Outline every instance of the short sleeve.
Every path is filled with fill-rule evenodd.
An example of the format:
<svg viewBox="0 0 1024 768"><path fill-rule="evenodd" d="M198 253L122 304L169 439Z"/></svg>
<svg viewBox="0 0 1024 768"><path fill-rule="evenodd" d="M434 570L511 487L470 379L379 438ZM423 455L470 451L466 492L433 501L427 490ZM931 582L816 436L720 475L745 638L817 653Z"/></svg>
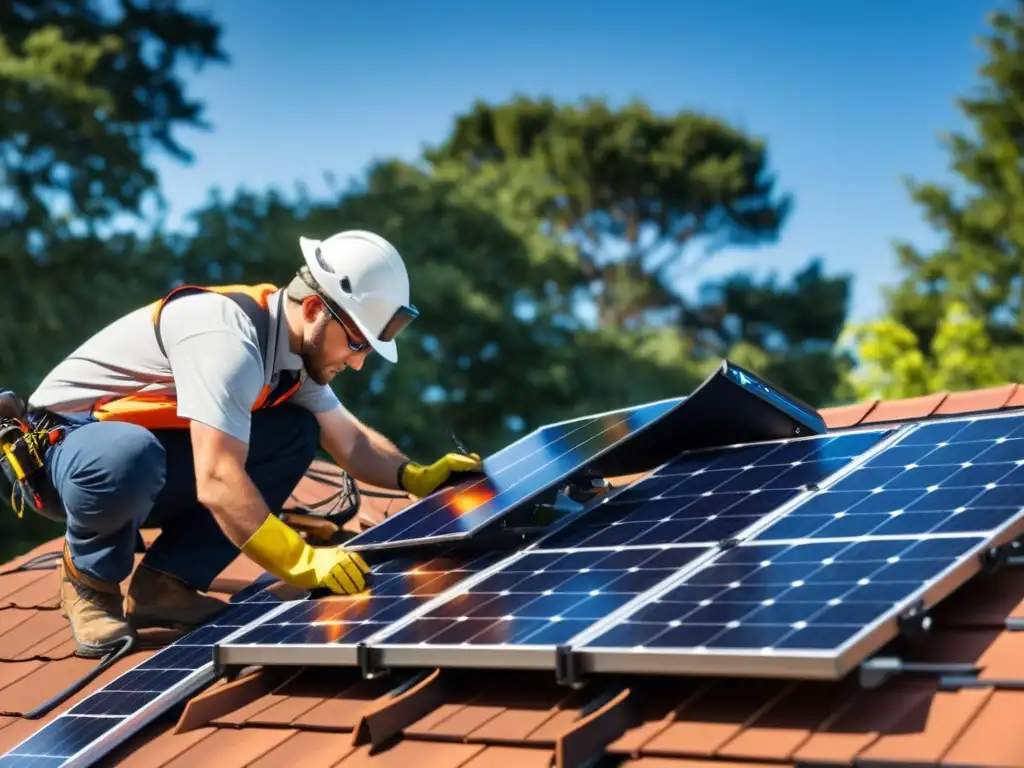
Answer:
<svg viewBox="0 0 1024 768"><path fill-rule="evenodd" d="M200 422L247 443L250 437L251 411L264 386L264 366L255 329L249 319L236 304L223 296L210 293L184 297L171 302L165 307L161 316L161 334L174 378L178 404L178 417Z"/></svg>

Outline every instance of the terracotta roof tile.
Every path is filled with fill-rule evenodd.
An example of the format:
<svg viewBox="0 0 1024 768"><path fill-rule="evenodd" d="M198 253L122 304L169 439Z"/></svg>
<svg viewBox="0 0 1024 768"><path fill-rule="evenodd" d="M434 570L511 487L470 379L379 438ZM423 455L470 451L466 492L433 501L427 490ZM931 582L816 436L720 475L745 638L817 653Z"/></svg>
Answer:
<svg viewBox="0 0 1024 768"><path fill-rule="evenodd" d="M933 415L949 395L945 392L941 392L924 396L895 400L879 402L861 423L874 423L902 421L927 418Z"/></svg>
<svg viewBox="0 0 1024 768"><path fill-rule="evenodd" d="M1015 408L1024 407L1024 388L1018 383L1013 393L1004 405L1003 408Z"/></svg>
<svg viewBox="0 0 1024 768"><path fill-rule="evenodd" d="M250 768L280 768L284 766L299 765L303 768L329 768L339 764L359 749L341 734L333 733L289 729L283 732L289 734L289 738L250 764ZM235 738L244 738L249 729L235 733ZM412 768L416 762L410 762L407 768Z"/></svg>
<svg viewBox="0 0 1024 768"><path fill-rule="evenodd" d="M876 399L860 403L823 409L820 412L829 429L840 429L855 426L863 421L879 403Z"/></svg>
<svg viewBox="0 0 1024 768"><path fill-rule="evenodd" d="M942 757L941 764L948 766L1004 766L1008 768L1024 765L1024 739L1020 738L1021 711L1024 706L1024 691L993 691L972 721L951 747Z"/></svg>
<svg viewBox="0 0 1024 768"><path fill-rule="evenodd" d="M389 749L375 753L368 747L361 747L350 753L340 764L345 768L360 768L365 765L374 768L409 768L413 766L420 768L459 768L471 760L480 757L487 747L474 744L449 744L422 742L415 743L406 741L397 744Z"/></svg>
<svg viewBox="0 0 1024 768"><path fill-rule="evenodd" d="M1024 747L1016 736L1024 692L996 688L1001 680L1024 680L1024 634L1007 629L1008 617L1024 618L1024 568L1008 567L990 576L981 576L946 600L935 613L935 625L926 640L903 650L907 660L975 664L986 687L944 690L934 677L897 676L874 689L861 689L853 677L841 683L620 676L589 680L577 690L557 684L550 673L500 671L400 670L370 681L349 669L268 668L229 683L218 682L187 704L147 727L98 764L102 765L179 766L214 763L220 766L401 766L496 768L582 765L603 753L620 756L630 768L751 768L801 765L1024 765ZM46 700L96 664L73 657L69 630L56 605L56 579L52 570L0 574L0 659L24 659L0 663L0 749L10 748L57 714L32 722L15 716ZM821 411L830 428L1001 408L1024 407L1024 389L1010 385L974 392L941 394L898 401L861 403ZM324 479L304 481L294 496L308 503L335 492L339 469L318 461L313 470ZM248 585L261 571L241 556L216 580L215 589L230 593ZM353 520L350 529L377 522L411 500L363 496L363 521ZM57 710L63 710L144 657L141 652L120 663ZM48 542L8 564L14 566L39 553L57 551L61 542Z"/></svg>
<svg viewBox="0 0 1024 768"><path fill-rule="evenodd" d="M290 730L253 727L241 732L234 732L223 729L216 729L188 749L181 751L175 758L164 764L165 768L194 768L201 765L234 766L244 766L263 756L280 745L296 732Z"/></svg>
<svg viewBox="0 0 1024 768"><path fill-rule="evenodd" d="M997 410L1003 408L1015 394L1019 386L1015 383L1002 386L963 392L953 392L948 395L934 412L935 415L950 415Z"/></svg>
<svg viewBox="0 0 1024 768"><path fill-rule="evenodd" d="M553 756L550 750L516 747L488 747L463 764L461 768L492 768L496 766L508 766L516 768L548 768L551 764Z"/></svg>
<svg viewBox="0 0 1024 768"><path fill-rule="evenodd" d="M952 692L938 692L929 698L920 699L876 741L857 756L858 764L862 765L903 763L936 764L969 726L993 693L991 689L968 689Z"/></svg>

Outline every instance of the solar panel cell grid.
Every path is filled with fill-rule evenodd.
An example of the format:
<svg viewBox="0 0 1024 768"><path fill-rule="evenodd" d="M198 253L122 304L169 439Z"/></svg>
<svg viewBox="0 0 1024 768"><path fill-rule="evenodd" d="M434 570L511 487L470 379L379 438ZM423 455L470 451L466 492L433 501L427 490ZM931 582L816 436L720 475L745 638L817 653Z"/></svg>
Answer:
<svg viewBox="0 0 1024 768"><path fill-rule="evenodd" d="M459 645L546 646L564 643L634 598L669 577L682 566L710 550L706 548L646 549L529 553L380 640L375 645L417 645L444 646Z"/></svg>
<svg viewBox="0 0 1024 768"><path fill-rule="evenodd" d="M274 617L273 621L256 626L233 641L232 645L287 645L352 644L361 642L390 624L401 619L452 587L501 559L502 553L491 552L480 555L444 555L426 561L407 558L389 561L372 567L373 585L369 594L312 601L297 601Z"/></svg>
<svg viewBox="0 0 1024 768"><path fill-rule="evenodd" d="M279 607L280 603L272 594L264 592L247 592L248 600L232 604L210 622L159 651L141 664L90 695L19 744L0 760L0 766L16 766L61 765L147 707L166 697L172 689L195 675L199 670L212 665L214 644Z"/></svg>
<svg viewBox="0 0 1024 768"><path fill-rule="evenodd" d="M688 453L671 462L543 541L544 548L569 547L635 546L720 541L733 538L803 492L809 484L817 484L846 467L854 459L869 450L891 432L883 429L848 434L742 446Z"/></svg>
<svg viewBox="0 0 1024 768"><path fill-rule="evenodd" d="M906 601L926 583L942 574L984 540L980 537L949 538L745 544L724 552L655 599L584 644L583 648L653 649L684 652L733 651L757 653L837 650Z"/></svg>
<svg viewBox="0 0 1024 768"><path fill-rule="evenodd" d="M678 405L681 401L665 401L597 417L542 428L483 460L486 477L465 482L426 497L352 539L347 545L354 549L371 549L386 545L407 545L428 540L463 537L479 529L562 480L590 461L661 418Z"/></svg>
<svg viewBox="0 0 1024 768"><path fill-rule="evenodd" d="M979 533L996 530L1018 517L1024 504L1024 418L1019 416L959 421L922 425L826 489L794 508L754 537L760 540L865 536Z"/></svg>

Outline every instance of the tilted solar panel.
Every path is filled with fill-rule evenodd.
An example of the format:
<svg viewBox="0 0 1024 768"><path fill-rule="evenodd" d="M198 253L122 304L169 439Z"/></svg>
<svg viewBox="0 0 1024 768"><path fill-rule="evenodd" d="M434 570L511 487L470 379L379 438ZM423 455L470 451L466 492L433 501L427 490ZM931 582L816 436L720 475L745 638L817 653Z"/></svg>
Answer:
<svg viewBox="0 0 1024 768"><path fill-rule="evenodd" d="M283 605L272 593L262 590L247 592L242 600L234 603L205 625L177 640L60 715L0 757L0 766L16 768L36 768L40 766L88 766L168 709L213 680L213 646L241 631L248 625L266 617Z"/></svg>
<svg viewBox="0 0 1024 768"><path fill-rule="evenodd" d="M592 460L632 435L656 422L681 404L682 400L670 400L591 418L544 427L483 460L485 476L463 482L420 500L352 539L347 546L357 551L424 543L438 543L465 537L560 482Z"/></svg>

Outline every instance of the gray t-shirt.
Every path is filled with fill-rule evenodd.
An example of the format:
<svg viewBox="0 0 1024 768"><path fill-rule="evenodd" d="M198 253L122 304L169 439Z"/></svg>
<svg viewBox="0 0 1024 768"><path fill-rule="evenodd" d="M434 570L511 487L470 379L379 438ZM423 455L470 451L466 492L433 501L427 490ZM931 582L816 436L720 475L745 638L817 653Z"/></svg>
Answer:
<svg viewBox="0 0 1024 768"><path fill-rule="evenodd" d="M301 357L290 350L280 290L269 296L270 324L266 362L261 355L255 326L241 308L227 297L213 293L187 295L169 302L162 312L160 326L166 356L160 352L152 324L152 307L145 307L125 315L94 335L52 370L29 399L29 405L63 413L88 412L99 399L113 395L150 394L177 397L177 416L204 423L243 441L249 440L252 407L265 384L274 387L283 371L301 371L302 385L290 401L318 414L340 406L337 397L329 387L316 384L304 374Z"/></svg>

